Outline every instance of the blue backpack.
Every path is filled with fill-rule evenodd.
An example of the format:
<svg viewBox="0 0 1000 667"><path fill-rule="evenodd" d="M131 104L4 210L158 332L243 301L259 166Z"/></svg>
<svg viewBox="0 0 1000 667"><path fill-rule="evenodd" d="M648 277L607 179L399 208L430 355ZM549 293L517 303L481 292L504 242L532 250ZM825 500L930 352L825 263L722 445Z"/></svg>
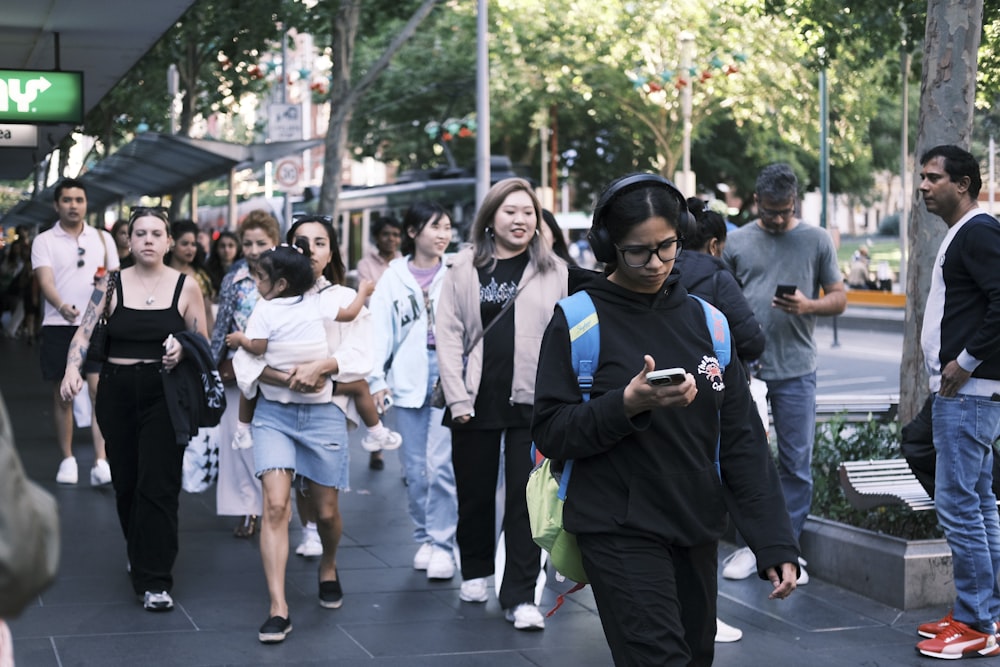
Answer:
<svg viewBox="0 0 1000 667"><path fill-rule="evenodd" d="M561 475L552 471L550 461L542 457L529 479L527 490L528 505L533 539L542 548L547 551L554 566L560 573L578 583L571 592L579 589L586 580L575 536L562 529L562 511L573 466L573 460L565 460ZM591 297L586 291L580 291L557 302L564 312L568 324L573 366L584 402L589 400L600 352L599 319ZM701 304L712 340L716 357L723 372L731 360L730 328L725 316L715 307L697 296L690 295ZM721 478L719 457L721 442L717 440L714 464ZM561 594L556 606L549 615L562 604ZM533 457L537 459L539 455L533 447Z"/></svg>

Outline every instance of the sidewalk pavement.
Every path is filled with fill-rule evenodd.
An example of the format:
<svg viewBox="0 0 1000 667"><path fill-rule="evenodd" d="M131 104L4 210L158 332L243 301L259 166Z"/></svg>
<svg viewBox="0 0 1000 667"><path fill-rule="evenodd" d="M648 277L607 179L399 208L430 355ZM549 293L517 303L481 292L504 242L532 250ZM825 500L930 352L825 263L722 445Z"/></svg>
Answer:
<svg viewBox="0 0 1000 667"><path fill-rule="evenodd" d="M344 589L344 606L337 610L321 609L316 600L316 563L291 554L286 579L294 630L282 645L261 645L256 631L267 615L268 599L261 567L258 536L245 540L232 537L235 518L215 516L214 492L181 495L180 552L174 571L174 612L154 614L144 611L131 590L126 573L126 557L110 488L92 488L88 483L93 456L88 430L76 430L74 450L81 472L78 486L58 486L53 480L60 460L51 425L50 389L40 380L36 349L20 341L0 340L0 387L10 412L18 447L29 475L55 494L60 504L63 560L57 581L11 624L17 667L119 666L300 665L512 666L599 667L612 664L590 589L572 595L540 633L518 632L506 621L493 593L486 604L462 603L458 598L460 575L448 582L431 582L410 567L415 550L397 455L388 452L385 471L370 471L356 433L352 440L351 489L340 495L345 531L337 559ZM821 572L810 571L812 581L784 601L767 601L768 583L755 579L737 581L720 580L719 616L745 632L741 642L717 645L715 665L722 667L805 665L820 667L932 664L914 651L917 623L944 615L945 607L903 612L823 582ZM549 577L541 607L548 610L569 586ZM298 521L292 520L292 545L299 541ZM719 560L734 548L723 544Z"/></svg>

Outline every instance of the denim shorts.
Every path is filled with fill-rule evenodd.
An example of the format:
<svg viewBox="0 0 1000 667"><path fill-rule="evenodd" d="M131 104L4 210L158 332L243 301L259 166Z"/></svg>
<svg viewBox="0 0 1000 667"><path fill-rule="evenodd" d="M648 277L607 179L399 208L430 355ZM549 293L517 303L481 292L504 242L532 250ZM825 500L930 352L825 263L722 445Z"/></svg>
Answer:
<svg viewBox="0 0 1000 667"><path fill-rule="evenodd" d="M252 435L256 476L261 477L266 470L286 469L323 486L344 489L349 487L349 453L345 414L333 403L311 404L283 404L260 397L256 404L252 425Z"/></svg>

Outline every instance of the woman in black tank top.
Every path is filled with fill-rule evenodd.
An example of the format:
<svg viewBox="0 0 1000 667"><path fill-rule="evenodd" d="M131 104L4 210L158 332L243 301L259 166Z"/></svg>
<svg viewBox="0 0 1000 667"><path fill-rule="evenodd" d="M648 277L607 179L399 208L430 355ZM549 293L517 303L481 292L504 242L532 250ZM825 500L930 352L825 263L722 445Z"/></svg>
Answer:
<svg viewBox="0 0 1000 667"><path fill-rule="evenodd" d="M134 591L143 598L145 609L156 612L173 609L171 572L178 548L178 503L184 447L178 446L160 374L174 370L184 353L172 336L185 330L207 336L204 303L198 285L162 261L172 242L165 208L135 207L129 219L129 237L135 264L112 276L99 276L82 322L71 343L60 391L63 400L71 400L84 385L80 370L88 350L90 338L107 298L111 299L108 358L102 368L94 413L104 434ZM109 298L110 277L115 281Z"/></svg>

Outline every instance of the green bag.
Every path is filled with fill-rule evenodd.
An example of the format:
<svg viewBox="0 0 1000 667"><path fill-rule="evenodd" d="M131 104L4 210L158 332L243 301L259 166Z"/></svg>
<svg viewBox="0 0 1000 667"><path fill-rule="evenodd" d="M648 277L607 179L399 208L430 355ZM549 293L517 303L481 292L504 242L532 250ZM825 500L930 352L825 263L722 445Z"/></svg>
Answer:
<svg viewBox="0 0 1000 667"><path fill-rule="evenodd" d="M555 569L567 578L578 583L588 583L588 579L582 564L582 560L575 535L566 531L563 527L563 500L560 496L560 481L552 469L550 459L545 458L530 474L526 487L526 496L532 537L536 544L549 553L550 559Z"/></svg>

